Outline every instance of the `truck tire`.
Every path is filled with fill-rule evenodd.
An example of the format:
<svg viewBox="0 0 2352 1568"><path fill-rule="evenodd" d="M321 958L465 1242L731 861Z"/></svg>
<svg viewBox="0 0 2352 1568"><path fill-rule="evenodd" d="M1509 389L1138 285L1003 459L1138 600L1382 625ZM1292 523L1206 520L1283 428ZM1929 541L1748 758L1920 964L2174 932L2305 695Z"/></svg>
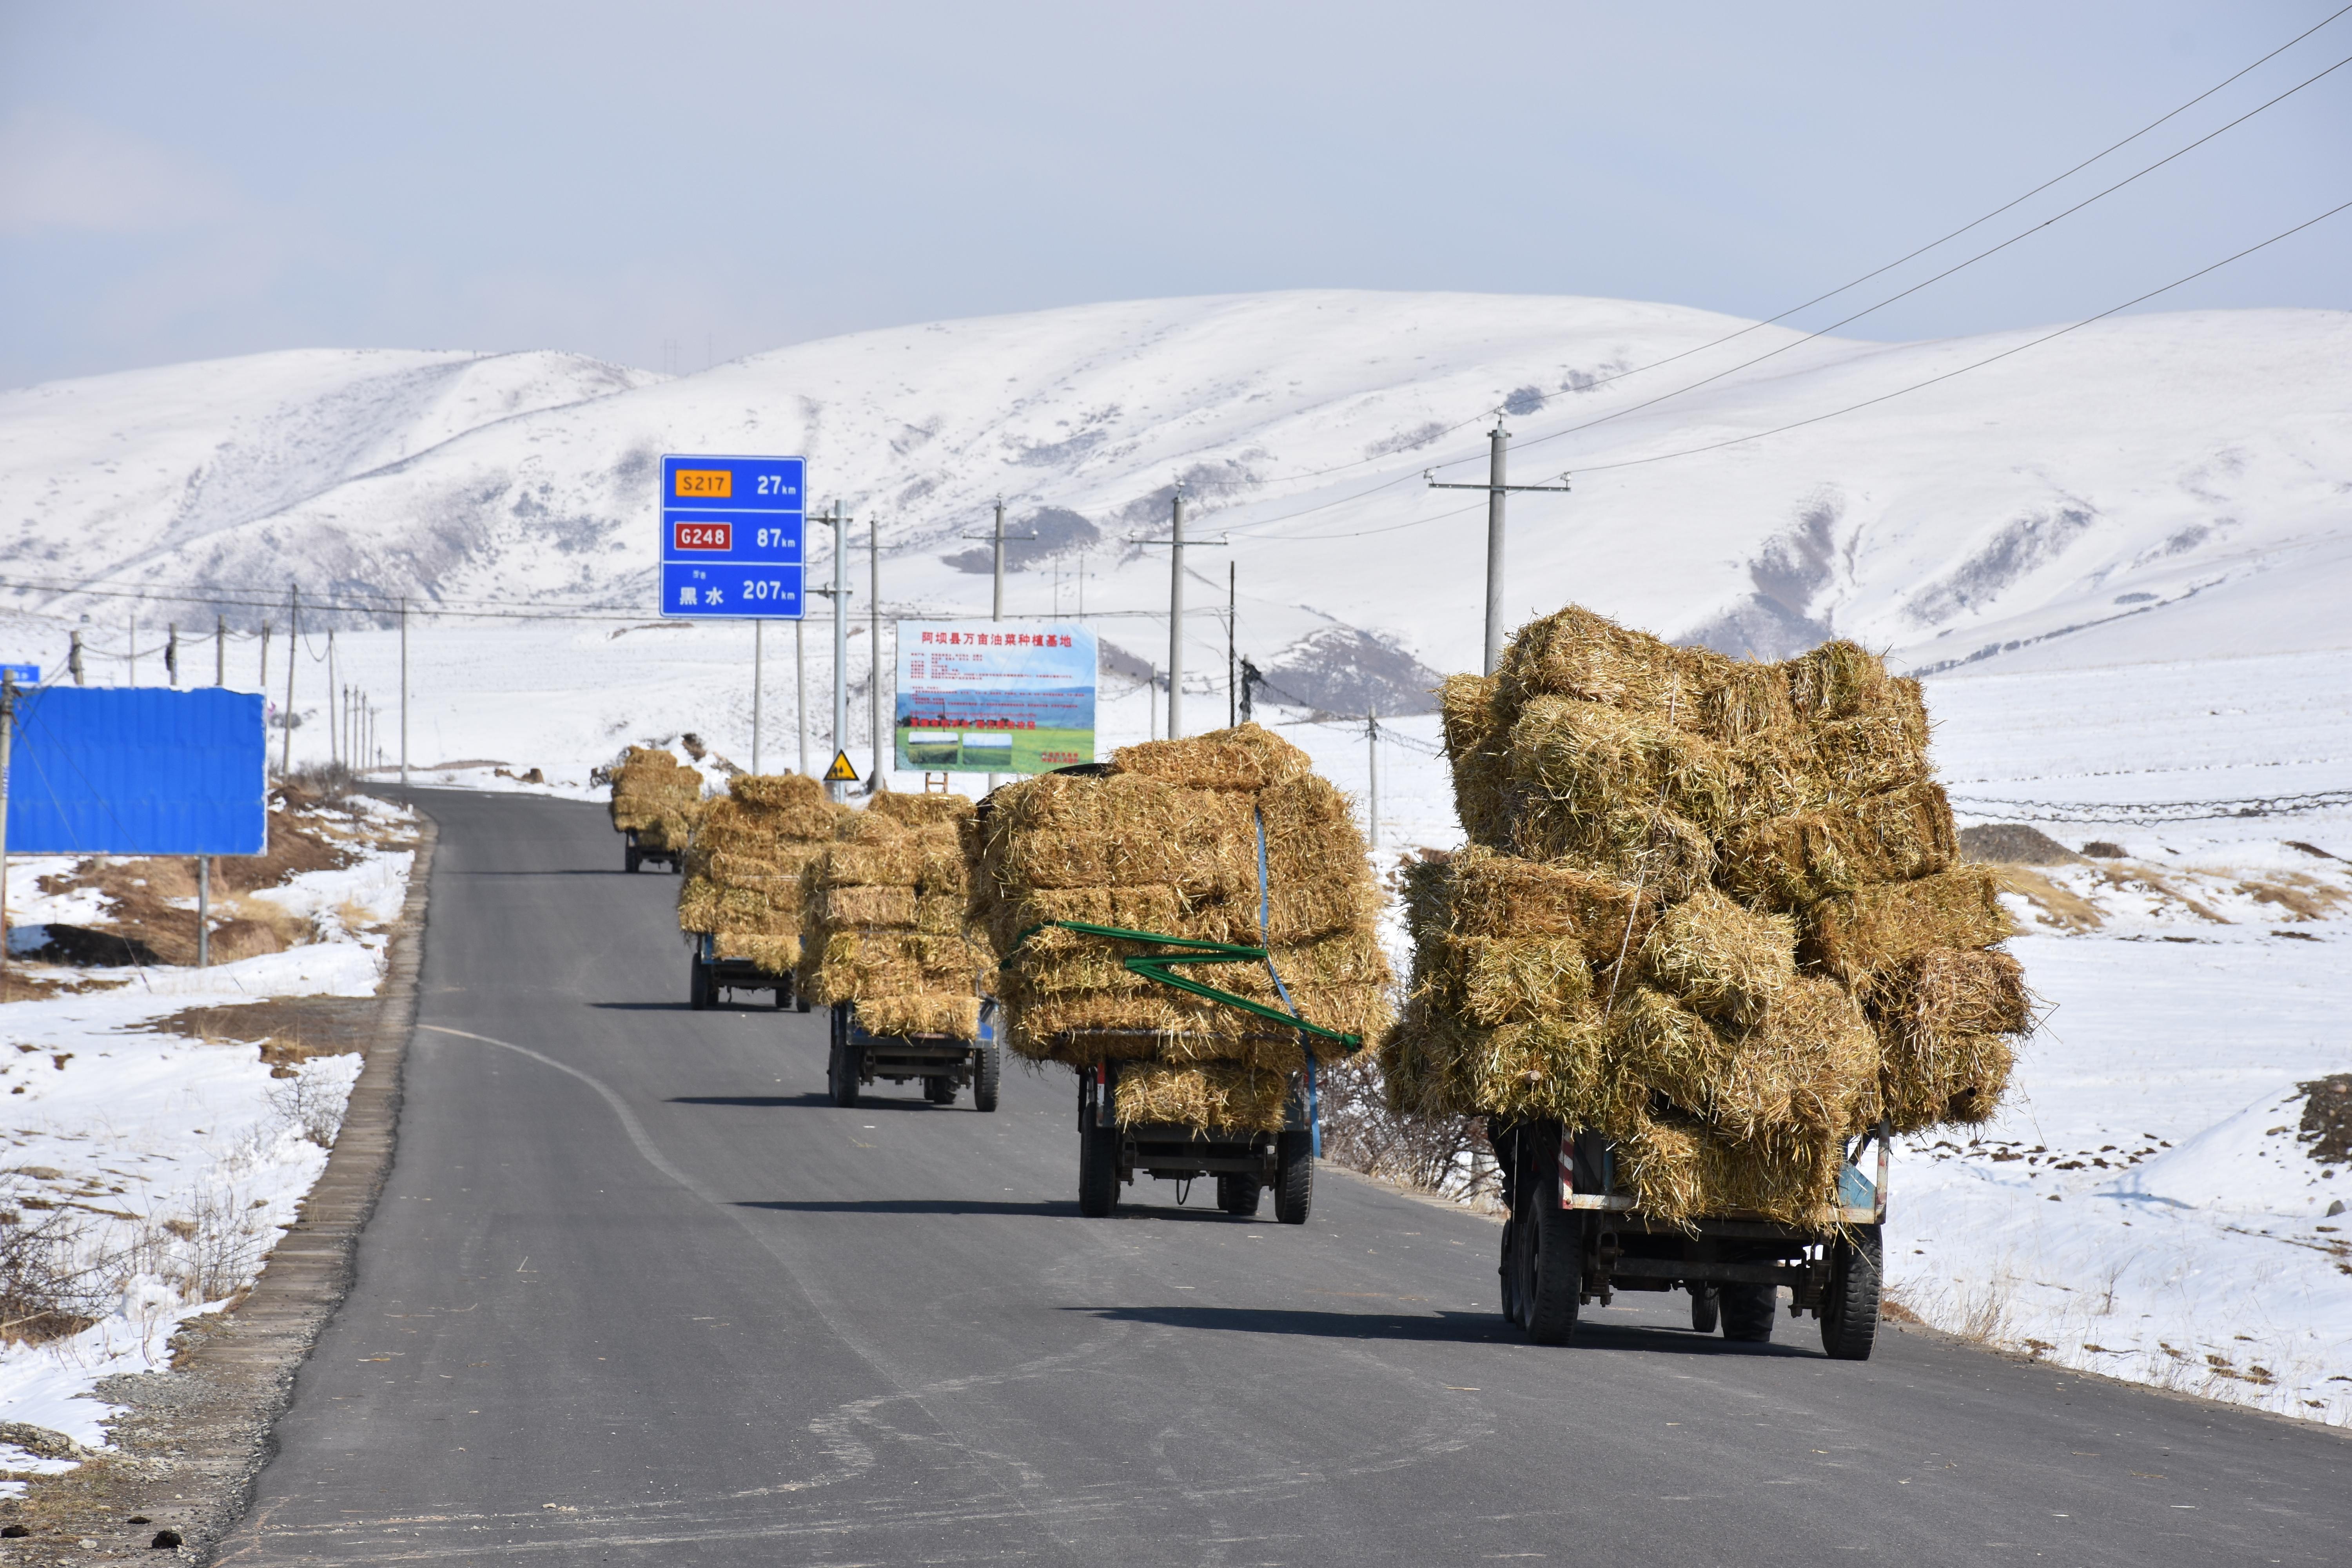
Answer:
<svg viewBox="0 0 2352 1568"><path fill-rule="evenodd" d="M1253 1217L1259 1212L1264 1187L1255 1178L1240 1173L1220 1173L1217 1177L1217 1200L1220 1209L1225 1214L1238 1217Z"/></svg>
<svg viewBox="0 0 2352 1568"><path fill-rule="evenodd" d="M782 1011L787 1007L789 999L789 988L785 984L779 982L772 990L772 1006L774 1010Z"/></svg>
<svg viewBox="0 0 2352 1568"><path fill-rule="evenodd" d="M689 996L688 1003L690 1010L708 1010L712 1004L709 971L699 958L690 958Z"/></svg>
<svg viewBox="0 0 2352 1568"><path fill-rule="evenodd" d="M1711 1334L1717 1330L1719 1318L1719 1300L1715 1287L1700 1283L1693 1283L1688 1287L1691 1296L1691 1321L1693 1331L1702 1334Z"/></svg>
<svg viewBox="0 0 2352 1568"><path fill-rule="evenodd" d="M1778 1288L1771 1285L1726 1281L1717 1288L1723 1334L1727 1342L1768 1343L1772 1336L1778 1307Z"/></svg>
<svg viewBox="0 0 2352 1568"><path fill-rule="evenodd" d="M941 1106L951 1106L957 1099L957 1085L952 1078L938 1077L924 1079L923 1083L924 1099L929 1103Z"/></svg>
<svg viewBox="0 0 2352 1568"><path fill-rule="evenodd" d="M1530 1340L1539 1345L1557 1346L1570 1343L1577 1325L1581 1300L1583 1265L1581 1231L1572 1212L1558 1206L1556 1176L1548 1194L1541 1183L1535 1184L1538 1195L1534 1210L1520 1228L1526 1238L1528 1265L1523 1277L1522 1324Z"/></svg>
<svg viewBox="0 0 2352 1568"><path fill-rule="evenodd" d="M1118 1131L1117 1127L1080 1126L1078 1205L1082 1215L1097 1219L1112 1215L1118 1200Z"/></svg>
<svg viewBox="0 0 2352 1568"><path fill-rule="evenodd" d="M642 858L640 851L633 846L625 847L625 872L634 874L639 870Z"/></svg>
<svg viewBox="0 0 2352 1568"><path fill-rule="evenodd" d="M1306 1225L1310 1214L1314 1172L1311 1133L1307 1129L1284 1131L1277 1135L1277 1171L1275 1190L1275 1213L1278 1223L1295 1226Z"/></svg>
<svg viewBox="0 0 2352 1568"><path fill-rule="evenodd" d="M1826 1249L1831 1271L1822 1303L1820 1326L1824 1351L1831 1359L1863 1362L1871 1355L1880 1312L1883 1251L1878 1226L1855 1226L1849 1239L1835 1240Z"/></svg>
<svg viewBox="0 0 2352 1568"><path fill-rule="evenodd" d="M835 1106L845 1109L856 1107L859 1097L859 1069L863 1063L854 1059L849 1043L849 1017L846 1005L836 1005L829 1012L831 1032L827 1075L829 1091Z"/></svg>
<svg viewBox="0 0 2352 1568"><path fill-rule="evenodd" d="M973 1109L982 1112L993 1112L997 1109L1000 1096L1002 1068L1001 1047L993 1044L983 1044L977 1048L973 1079Z"/></svg>

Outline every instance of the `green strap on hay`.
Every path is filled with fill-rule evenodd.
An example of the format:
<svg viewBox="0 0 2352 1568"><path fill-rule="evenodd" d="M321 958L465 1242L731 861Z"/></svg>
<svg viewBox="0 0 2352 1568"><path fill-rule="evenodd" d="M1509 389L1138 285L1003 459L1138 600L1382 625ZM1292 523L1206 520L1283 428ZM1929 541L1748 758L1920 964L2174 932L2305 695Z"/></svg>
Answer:
<svg viewBox="0 0 2352 1568"><path fill-rule="evenodd" d="M1181 963L1270 963L1270 953L1265 949L1072 921L1055 921L1030 928L1014 945L1014 952L1034 931L1053 927L1114 940L1151 943L1185 950L1179 952L1131 955L1121 960L1122 967L1137 975L1335 1043L1350 1051L1360 1048L1362 1037L1328 1029L1262 1004L1171 972L1169 966Z"/></svg>

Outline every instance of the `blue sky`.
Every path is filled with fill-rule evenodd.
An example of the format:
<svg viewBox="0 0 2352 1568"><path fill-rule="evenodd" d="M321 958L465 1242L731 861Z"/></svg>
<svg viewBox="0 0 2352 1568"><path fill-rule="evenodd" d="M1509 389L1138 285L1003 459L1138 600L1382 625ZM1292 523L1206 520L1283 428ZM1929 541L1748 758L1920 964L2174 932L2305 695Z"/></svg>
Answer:
<svg viewBox="0 0 2352 1568"><path fill-rule="evenodd" d="M551 347L677 370L856 328L1125 298L1321 286L1612 295L1768 316L1908 250L2089 156L2328 16L2337 4L1585 5L762 5L0 4L0 385L288 346ZM2084 212L1846 331L1906 339L2054 321L2102 310L2352 198L2352 65ZM1972 237L2007 237L2352 53L2348 16L2179 119ZM2171 296L2159 307L2352 306L2352 213ZM1891 277L1886 293L1968 252L1958 245Z"/></svg>

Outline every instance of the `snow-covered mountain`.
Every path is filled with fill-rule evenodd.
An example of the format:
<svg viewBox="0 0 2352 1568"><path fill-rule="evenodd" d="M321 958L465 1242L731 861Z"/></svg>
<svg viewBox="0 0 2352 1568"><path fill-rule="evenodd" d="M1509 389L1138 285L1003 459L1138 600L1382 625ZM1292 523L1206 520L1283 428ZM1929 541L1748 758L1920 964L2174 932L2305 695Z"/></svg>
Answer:
<svg viewBox="0 0 2352 1568"><path fill-rule="evenodd" d="M1172 487L1191 496L1192 535L1234 542L1197 556L1196 605L1220 598L1229 558L1239 572L1243 649L1302 679L1326 667L1390 703L1414 693L1428 669L1475 666L1482 600L1484 498L1426 488L1420 476L1483 480L1490 412L1506 409L1518 483L1573 474L1573 494L1513 497L1508 603L1515 616L1580 599L1667 634L1770 656L1848 634L1923 668L2096 663L2347 646L2352 565L2352 314L2278 310L2120 317L1872 407L1752 441L1719 444L1848 408L2014 349L2036 331L1895 346L1820 338L1726 318L1674 307L1585 299L1310 291L1102 305L855 333L669 379L562 355L312 351L129 373L0 394L0 533L10 563L0 603L19 610L94 609L59 585L409 595L423 601L653 607L656 458L665 451L806 453L814 494L881 527L885 603L894 610L983 606L985 554L969 544L1002 493L1022 541L1008 608L1036 615L1076 608L1082 557L1087 610L1166 611L1167 556L1131 541L1166 532ZM1187 663L1223 669L1223 626L1202 615ZM1164 647L1164 623L1109 634L1138 651Z"/></svg>

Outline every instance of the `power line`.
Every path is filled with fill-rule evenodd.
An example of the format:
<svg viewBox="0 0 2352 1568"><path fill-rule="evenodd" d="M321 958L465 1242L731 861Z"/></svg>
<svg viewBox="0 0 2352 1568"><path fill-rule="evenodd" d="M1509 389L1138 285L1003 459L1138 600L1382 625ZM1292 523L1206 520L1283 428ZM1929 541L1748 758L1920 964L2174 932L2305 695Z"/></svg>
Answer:
<svg viewBox="0 0 2352 1568"><path fill-rule="evenodd" d="M1806 301L1760 321L1750 322L1731 332L1658 360L1591 381L1578 390L1586 391L1652 371L1726 344L1840 295L1931 251L2006 213L2145 136L2235 82L2352 11L2352 5L2339 9L2236 72L2077 164L1928 243ZM2334 66L2233 121L2105 191L1994 247L1887 300L1772 352L1777 354L1811 340L1930 285L2069 215L2191 150L2347 63L2341 60ZM1235 524L1231 532L1262 528L1355 500L1404 482L1408 475L1356 494L1273 518ZM1328 468L1281 476L1265 482L1276 484L1335 473L1381 460L1377 458L1368 458ZM1440 430L1433 440L1483 421L1487 415L1484 412ZM1475 454L1459 458L1442 460L1431 466L1440 468L1477 460ZM1522 444L1530 445L1570 432L1561 430ZM1603 417L1612 418L1649 404L1638 404ZM1759 361L1750 361L1720 374L1727 374ZM1720 374L1691 384L1700 386L1720 378Z"/></svg>

